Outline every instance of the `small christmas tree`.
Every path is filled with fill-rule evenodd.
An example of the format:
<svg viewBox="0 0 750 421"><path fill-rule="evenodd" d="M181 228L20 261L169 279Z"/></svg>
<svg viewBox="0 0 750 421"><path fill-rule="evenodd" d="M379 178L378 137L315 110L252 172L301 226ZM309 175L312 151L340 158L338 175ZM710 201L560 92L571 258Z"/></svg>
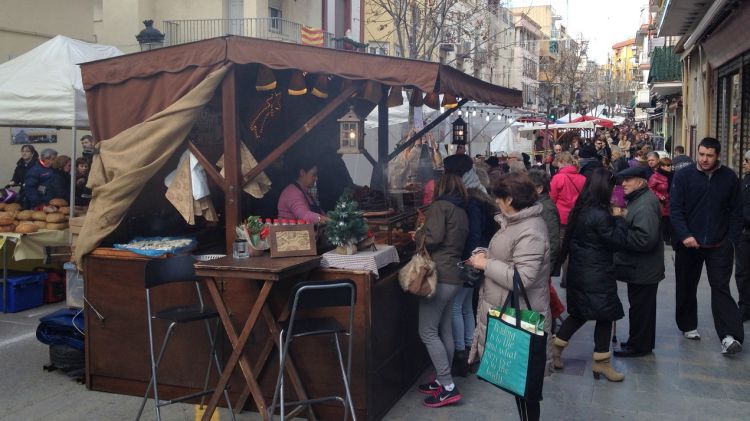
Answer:
<svg viewBox="0 0 750 421"><path fill-rule="evenodd" d="M362 212L358 209L358 205L349 192L345 192L338 200L334 210L327 213L328 221L326 225L326 237L330 243L340 248L347 247L351 250L353 245L355 245L359 240L367 235L368 227L364 220ZM356 246L352 249L356 252Z"/></svg>

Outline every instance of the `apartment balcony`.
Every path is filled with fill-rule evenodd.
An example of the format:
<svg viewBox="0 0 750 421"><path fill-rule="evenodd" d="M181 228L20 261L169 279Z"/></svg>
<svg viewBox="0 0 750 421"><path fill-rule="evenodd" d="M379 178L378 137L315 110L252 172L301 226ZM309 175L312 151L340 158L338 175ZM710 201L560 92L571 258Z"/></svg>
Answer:
<svg viewBox="0 0 750 421"><path fill-rule="evenodd" d="M227 35L234 35L280 41L301 44L302 24L281 18L246 18L244 19L204 19L182 20L164 20L162 26L165 37L164 42L165 46L177 45ZM323 36L323 46L329 48L343 48L343 42L334 40L333 34L325 32Z"/></svg>

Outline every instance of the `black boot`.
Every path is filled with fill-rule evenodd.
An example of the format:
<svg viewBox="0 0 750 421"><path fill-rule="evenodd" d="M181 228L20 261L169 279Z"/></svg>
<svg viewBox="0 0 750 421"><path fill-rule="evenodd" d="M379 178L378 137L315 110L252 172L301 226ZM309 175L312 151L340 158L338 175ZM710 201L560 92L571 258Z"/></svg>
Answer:
<svg viewBox="0 0 750 421"><path fill-rule="evenodd" d="M468 360L467 362L468 355L465 350L455 350L453 360L451 373L453 376L464 377L468 377Z"/></svg>

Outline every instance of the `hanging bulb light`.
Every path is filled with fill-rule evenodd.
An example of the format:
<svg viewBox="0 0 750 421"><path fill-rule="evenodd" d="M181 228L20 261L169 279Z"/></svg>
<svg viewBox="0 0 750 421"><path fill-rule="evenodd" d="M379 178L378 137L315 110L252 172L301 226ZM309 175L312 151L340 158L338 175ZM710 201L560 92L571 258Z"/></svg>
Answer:
<svg viewBox="0 0 750 421"><path fill-rule="evenodd" d="M431 92L424 97L424 104L430 108L437 110L441 107L440 106L439 95L435 92Z"/></svg>
<svg viewBox="0 0 750 421"><path fill-rule="evenodd" d="M402 88L401 86L393 86L390 90L389 95L387 99L387 106L392 107L399 106L403 104Z"/></svg>
<svg viewBox="0 0 750 421"><path fill-rule="evenodd" d="M475 117L477 113L475 108L472 112L472 116Z"/></svg>
<svg viewBox="0 0 750 421"><path fill-rule="evenodd" d="M364 86L360 98L364 99L374 104L378 104L382 96L382 89L380 84L376 82L372 81L367 81Z"/></svg>
<svg viewBox="0 0 750 421"><path fill-rule="evenodd" d="M312 90L312 95L321 99L328 99L328 76L324 75L318 75L315 85Z"/></svg>
<svg viewBox="0 0 750 421"><path fill-rule="evenodd" d="M454 108L458 106L458 102L456 97L453 95L449 93L444 93L441 105L446 109L450 109Z"/></svg>
<svg viewBox="0 0 750 421"><path fill-rule="evenodd" d="M288 94L292 96L300 96L306 94L307 90L304 73L296 69L291 76L288 88Z"/></svg>
<svg viewBox="0 0 750 421"><path fill-rule="evenodd" d="M419 89L415 88L412 90L412 94L409 100L410 105L414 107L420 107L425 104L424 103L422 95L422 93Z"/></svg>
<svg viewBox="0 0 750 421"><path fill-rule="evenodd" d="M273 71L269 68L263 65L258 65L256 80L256 91L260 92L271 91L277 87L277 82L274 75Z"/></svg>

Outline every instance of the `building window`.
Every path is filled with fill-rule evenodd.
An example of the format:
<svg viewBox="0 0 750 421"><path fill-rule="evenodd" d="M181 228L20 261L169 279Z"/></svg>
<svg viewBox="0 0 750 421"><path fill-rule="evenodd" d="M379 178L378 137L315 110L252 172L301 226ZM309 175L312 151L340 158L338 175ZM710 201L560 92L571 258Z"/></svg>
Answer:
<svg viewBox="0 0 750 421"><path fill-rule="evenodd" d="M370 54L387 55L388 55L388 43L382 42L371 42L373 41L369 42L368 51Z"/></svg>
<svg viewBox="0 0 750 421"><path fill-rule="evenodd" d="M281 27L282 13L281 9L273 7L269 7L269 11L270 25L269 27L271 31L277 32L281 32Z"/></svg>

